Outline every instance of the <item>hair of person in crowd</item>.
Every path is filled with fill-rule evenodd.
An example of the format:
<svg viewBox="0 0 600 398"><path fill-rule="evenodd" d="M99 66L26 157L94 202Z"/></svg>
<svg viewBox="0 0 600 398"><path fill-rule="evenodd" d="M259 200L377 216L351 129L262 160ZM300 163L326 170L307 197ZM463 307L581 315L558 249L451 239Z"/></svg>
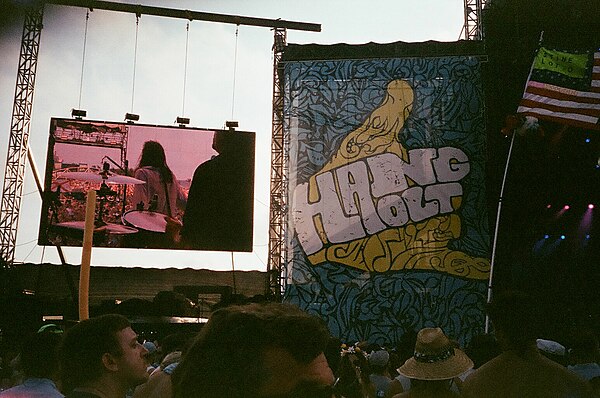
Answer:
<svg viewBox="0 0 600 398"><path fill-rule="evenodd" d="M266 367L266 353L273 349L288 353L298 363L308 365L325 351L330 337L329 332L321 319L310 315L290 304L270 303L226 307L215 311L208 322L202 329L172 375L174 398L258 397L261 389L270 379L270 371Z"/></svg>
<svg viewBox="0 0 600 398"><path fill-rule="evenodd" d="M465 353L474 361L474 369L476 369L493 358L500 354L501 351L498 343L495 337L490 334L479 334L473 336L465 348Z"/></svg>
<svg viewBox="0 0 600 398"><path fill-rule="evenodd" d="M495 334L502 349L506 350L510 349L514 350L518 353L524 353L532 347L536 345L536 340L539 334L539 324L538 313L532 299L528 294L518 291L504 291L504 292L496 294L488 305L487 310L495 330Z"/></svg>

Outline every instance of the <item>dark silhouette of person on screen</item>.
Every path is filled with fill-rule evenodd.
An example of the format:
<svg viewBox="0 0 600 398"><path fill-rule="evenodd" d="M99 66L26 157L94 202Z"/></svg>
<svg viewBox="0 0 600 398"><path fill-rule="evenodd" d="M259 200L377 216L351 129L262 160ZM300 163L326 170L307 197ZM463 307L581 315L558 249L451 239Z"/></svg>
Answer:
<svg viewBox="0 0 600 398"><path fill-rule="evenodd" d="M181 231L181 239L184 247L192 249L222 251L252 251L253 190L254 182L254 136L250 134L224 130L215 132L212 147L220 154L199 165L195 171L189 192L187 205L183 220L183 227Z"/></svg>

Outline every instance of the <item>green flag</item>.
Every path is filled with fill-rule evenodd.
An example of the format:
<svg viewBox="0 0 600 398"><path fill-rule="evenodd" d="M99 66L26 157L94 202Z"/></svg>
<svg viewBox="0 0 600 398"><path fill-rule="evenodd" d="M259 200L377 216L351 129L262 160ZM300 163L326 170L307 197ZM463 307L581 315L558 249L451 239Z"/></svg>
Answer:
<svg viewBox="0 0 600 398"><path fill-rule="evenodd" d="M538 52L535 58L533 68L540 70L546 70L563 74L573 78L586 78L588 73L588 66L589 54L585 53L577 54L569 53L555 50L551 50L541 47Z"/></svg>

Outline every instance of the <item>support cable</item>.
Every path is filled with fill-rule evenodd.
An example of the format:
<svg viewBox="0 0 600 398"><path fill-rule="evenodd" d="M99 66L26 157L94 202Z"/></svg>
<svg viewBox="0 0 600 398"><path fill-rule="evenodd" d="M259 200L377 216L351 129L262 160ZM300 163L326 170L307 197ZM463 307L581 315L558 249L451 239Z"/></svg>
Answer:
<svg viewBox="0 0 600 398"><path fill-rule="evenodd" d="M238 41L239 25L236 26L235 37L234 62L233 63L233 78L232 97L231 118L233 121L234 117L235 95L236 87L236 81L237 61Z"/></svg>
<svg viewBox="0 0 600 398"><path fill-rule="evenodd" d="M86 54L87 36L88 29L89 13L90 13L89 8L86 12L86 18L84 36L83 50L82 59L81 74L80 79L79 96L78 105L78 109L81 109L81 104L82 92L84 73L85 58Z"/></svg>
<svg viewBox="0 0 600 398"><path fill-rule="evenodd" d="M136 74L137 56L138 42L139 24L140 14L136 14L136 30L135 35L134 54L133 67L132 86L132 90L131 107L130 112L133 113L134 106L135 86Z"/></svg>
<svg viewBox="0 0 600 398"><path fill-rule="evenodd" d="M236 273L235 271L234 252L231 252L231 256L232 274L233 294L236 295L237 293Z"/></svg>
<svg viewBox="0 0 600 398"><path fill-rule="evenodd" d="M187 73L188 54L189 42L189 24L190 26L189 20L186 25L186 37L185 54L184 67L183 88L182 109L182 116L186 115L185 114L185 101L186 95Z"/></svg>

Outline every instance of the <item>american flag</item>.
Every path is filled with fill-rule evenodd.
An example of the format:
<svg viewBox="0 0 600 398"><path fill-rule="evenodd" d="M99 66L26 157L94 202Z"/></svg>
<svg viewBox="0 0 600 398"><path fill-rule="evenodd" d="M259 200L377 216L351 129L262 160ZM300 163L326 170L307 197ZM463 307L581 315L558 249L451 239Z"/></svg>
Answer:
<svg viewBox="0 0 600 398"><path fill-rule="evenodd" d="M527 82L524 94L518 108L517 113L572 126L589 129L600 130L600 51L584 53L570 53L546 49L541 47L536 54L530 76Z"/></svg>

